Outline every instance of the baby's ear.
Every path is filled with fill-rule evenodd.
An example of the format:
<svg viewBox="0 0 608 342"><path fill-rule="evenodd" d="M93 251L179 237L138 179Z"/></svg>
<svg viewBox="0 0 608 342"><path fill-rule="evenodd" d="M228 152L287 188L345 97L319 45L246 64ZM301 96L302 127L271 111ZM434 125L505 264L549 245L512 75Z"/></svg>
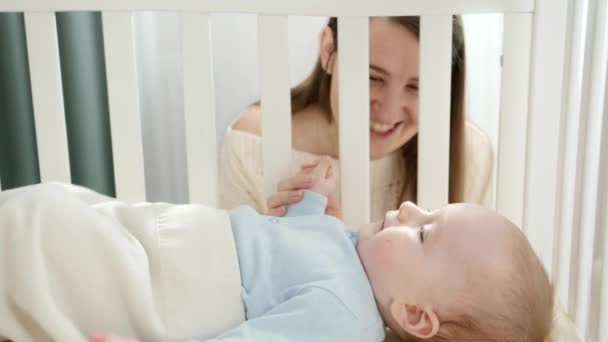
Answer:
<svg viewBox="0 0 608 342"><path fill-rule="evenodd" d="M439 320L434 310L427 308L422 308L419 306L396 302L392 302L390 310L394 320L398 323L401 328L409 334L423 339L430 338L437 334L440 325Z"/></svg>

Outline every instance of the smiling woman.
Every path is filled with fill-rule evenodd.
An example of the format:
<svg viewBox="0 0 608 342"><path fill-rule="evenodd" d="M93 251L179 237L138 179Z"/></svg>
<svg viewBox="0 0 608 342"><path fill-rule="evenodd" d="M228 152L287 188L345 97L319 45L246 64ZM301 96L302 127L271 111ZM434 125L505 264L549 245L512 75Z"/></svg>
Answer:
<svg viewBox="0 0 608 342"><path fill-rule="evenodd" d="M371 186L371 219L380 219L385 211L394 209L405 200L417 201L419 107L418 90L420 48L419 44L420 24L419 17L370 18L369 43L369 69L370 121L369 125ZM340 122L348 119L349 115L340 111L338 101L338 58L337 19L331 18L320 34L319 60L310 76L291 90L292 130L292 169L295 174L302 165L317 160L320 155L328 155L339 160L338 133ZM307 188L306 180L299 176L290 177L279 183L278 192L266 200L263 190L261 143L261 111L257 103L241 114L227 130L222 150L220 180L220 205L226 209L242 204L251 205L261 212L281 216L285 214L286 205L301 200L301 190ZM486 134L465 119L464 109L465 87L465 46L461 19L455 15L453 21L450 142L449 202L470 202L488 205L492 170L492 149ZM327 212L339 216L340 210L337 188Z"/></svg>

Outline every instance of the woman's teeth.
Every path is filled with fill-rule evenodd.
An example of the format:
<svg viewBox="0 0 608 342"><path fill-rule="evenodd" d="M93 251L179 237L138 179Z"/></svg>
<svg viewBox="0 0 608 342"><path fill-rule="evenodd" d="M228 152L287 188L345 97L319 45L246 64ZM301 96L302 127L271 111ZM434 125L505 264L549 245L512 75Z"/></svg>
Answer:
<svg viewBox="0 0 608 342"><path fill-rule="evenodd" d="M372 131L380 133L385 133L392 129L394 126L395 125L387 124L383 124L374 122L370 122L370 127Z"/></svg>

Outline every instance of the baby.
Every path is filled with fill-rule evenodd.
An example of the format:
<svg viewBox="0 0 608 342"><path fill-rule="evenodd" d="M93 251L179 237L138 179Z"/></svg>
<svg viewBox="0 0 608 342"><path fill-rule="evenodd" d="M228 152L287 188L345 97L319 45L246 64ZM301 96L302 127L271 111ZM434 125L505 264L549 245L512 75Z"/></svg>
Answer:
<svg viewBox="0 0 608 342"><path fill-rule="evenodd" d="M553 295L546 273L524 235L506 219L489 209L468 204L453 204L432 212L426 211L409 202L403 203L399 210L388 212L383 221L362 226L356 233L334 217L323 215L329 194L336 188L336 174L329 159L322 159L310 171L315 181L311 189L304 192L303 200L289 207L285 218L277 218L260 215L247 206L229 211L241 276L241 292L246 314L246 321L208 341L382 341L385 337L385 326L405 341L465 341L542 342L548 334L552 317ZM132 341L112 335L95 334L91 341Z"/></svg>

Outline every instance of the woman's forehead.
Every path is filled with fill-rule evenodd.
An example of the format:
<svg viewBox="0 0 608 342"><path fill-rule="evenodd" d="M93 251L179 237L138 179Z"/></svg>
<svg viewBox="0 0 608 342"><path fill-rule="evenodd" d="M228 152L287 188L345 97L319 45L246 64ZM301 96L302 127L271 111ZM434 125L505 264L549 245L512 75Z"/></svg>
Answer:
<svg viewBox="0 0 608 342"><path fill-rule="evenodd" d="M376 38L373 40L384 41L392 41L401 40L405 38L410 38L417 43L418 39L414 33L409 30L406 26L388 18L375 18L370 21L370 28L369 32L371 37ZM391 35L387 35L390 31Z"/></svg>
<svg viewBox="0 0 608 342"><path fill-rule="evenodd" d="M373 21L370 30L370 64L378 66L393 74L405 73L411 76L418 73L419 63L419 44L415 36L404 27L397 23L386 20L375 25Z"/></svg>

